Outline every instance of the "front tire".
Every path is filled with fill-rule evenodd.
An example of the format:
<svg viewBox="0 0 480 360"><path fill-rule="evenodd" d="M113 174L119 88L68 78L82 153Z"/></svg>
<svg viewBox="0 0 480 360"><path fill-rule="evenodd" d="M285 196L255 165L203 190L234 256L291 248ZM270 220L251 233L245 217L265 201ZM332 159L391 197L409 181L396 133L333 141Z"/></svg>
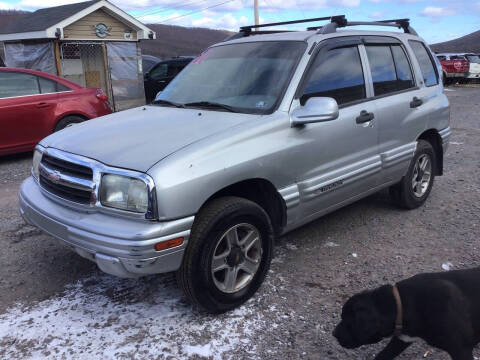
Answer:
<svg viewBox="0 0 480 360"><path fill-rule="evenodd" d="M193 303L212 313L221 313L237 307L249 299L258 289L264 280L269 269L273 251L273 230L271 222L266 212L254 202L239 197L224 197L213 200L202 208L196 218L182 264L177 273L177 279L180 286L189 300Z"/></svg>
<svg viewBox="0 0 480 360"><path fill-rule="evenodd" d="M425 202L429 195L433 186L436 166L436 158L434 150L431 144L427 141L423 140L419 140L417 144L417 149L406 174L398 184L394 185L390 188L390 193L394 201L400 206L407 209L414 209L419 207Z"/></svg>

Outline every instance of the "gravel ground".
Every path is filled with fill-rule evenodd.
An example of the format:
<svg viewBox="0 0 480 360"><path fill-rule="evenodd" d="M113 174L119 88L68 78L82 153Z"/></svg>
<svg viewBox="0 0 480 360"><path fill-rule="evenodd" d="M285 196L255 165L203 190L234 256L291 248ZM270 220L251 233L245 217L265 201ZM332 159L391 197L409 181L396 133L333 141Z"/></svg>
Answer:
<svg viewBox="0 0 480 360"><path fill-rule="evenodd" d="M453 87L447 93L452 103L452 122L453 134L445 162L445 176L437 178L428 202L415 211L402 211L392 205L386 192L382 192L317 220L279 239L275 250L276 254L269 277L257 295L242 307L230 313L214 317L194 310L188 305L169 274L133 280L119 279L100 273L93 264L72 253L50 237L25 224L18 215L16 194L21 181L29 174L31 154L0 158L0 328L0 358L142 359L147 358L170 359L184 358L205 359L371 359L386 342L352 351L342 349L331 335L344 301L356 292L399 280L424 271L442 271L442 264L449 262L454 269L476 266L480 236L480 88ZM428 350L427 359L449 359L446 355L422 343L417 343L402 354L401 359L422 359Z"/></svg>

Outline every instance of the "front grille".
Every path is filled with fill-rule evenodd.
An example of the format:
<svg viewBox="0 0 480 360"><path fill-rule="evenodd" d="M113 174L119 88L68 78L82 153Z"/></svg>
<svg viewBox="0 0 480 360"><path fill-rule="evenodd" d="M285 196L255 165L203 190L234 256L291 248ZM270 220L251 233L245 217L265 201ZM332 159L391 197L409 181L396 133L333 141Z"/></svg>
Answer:
<svg viewBox="0 0 480 360"><path fill-rule="evenodd" d="M53 194L67 200L82 204L89 205L92 197L92 190L85 184L93 180L93 172L90 167L61 159L48 154L44 154L41 161L40 166L39 182L41 187Z"/></svg>
<svg viewBox="0 0 480 360"><path fill-rule="evenodd" d="M53 170L57 170L64 174L88 180L91 180L93 176L93 172L91 168L81 165L70 162L57 158L45 154L42 158L41 162L49 168Z"/></svg>
<svg viewBox="0 0 480 360"><path fill-rule="evenodd" d="M79 203L89 205L91 197L91 191L81 190L60 184L52 182L42 174L40 174L40 185L49 192L65 199Z"/></svg>

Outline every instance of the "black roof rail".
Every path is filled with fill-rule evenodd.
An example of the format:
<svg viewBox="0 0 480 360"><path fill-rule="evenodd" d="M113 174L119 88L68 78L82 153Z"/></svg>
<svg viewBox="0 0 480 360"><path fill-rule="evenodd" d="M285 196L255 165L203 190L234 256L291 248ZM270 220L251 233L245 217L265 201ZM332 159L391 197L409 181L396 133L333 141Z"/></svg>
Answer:
<svg viewBox="0 0 480 360"><path fill-rule="evenodd" d="M240 32L248 33L248 34L252 32L252 29L256 29L265 27L269 27L283 25L288 25L302 23L320 21L330 20L333 21L332 19L334 18L341 17L345 18L344 14L339 16L332 16L315 18L301 19L297 20L280 22L263 24L256 25L252 25L240 27Z"/></svg>
<svg viewBox="0 0 480 360"><path fill-rule="evenodd" d="M335 15L326 17L312 18L289 21L246 26L240 27L240 31L224 40L225 41L231 40L243 37L247 37L253 35L270 34L277 33L290 32L287 30L258 30L254 32L252 30L266 27L270 27L282 25L287 25L311 22L330 20L330 22L321 26L309 27L306 30L315 30L319 33L324 34L335 33L338 28L352 26L363 25L386 26L401 28L407 33L414 35L418 35L414 29L410 25L410 19L406 18L374 21L348 21L345 15Z"/></svg>
<svg viewBox="0 0 480 360"><path fill-rule="evenodd" d="M347 21L347 24L345 26L369 25L378 26L387 26L401 28L407 33L414 35L418 35L416 31L410 26L410 19L406 18L401 19L380 20L374 21Z"/></svg>

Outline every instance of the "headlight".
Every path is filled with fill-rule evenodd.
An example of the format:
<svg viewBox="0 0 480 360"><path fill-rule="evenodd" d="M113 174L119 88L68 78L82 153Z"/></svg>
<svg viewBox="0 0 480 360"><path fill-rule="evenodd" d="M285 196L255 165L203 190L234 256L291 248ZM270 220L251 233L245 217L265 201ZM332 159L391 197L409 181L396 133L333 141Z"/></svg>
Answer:
<svg viewBox="0 0 480 360"><path fill-rule="evenodd" d="M33 177L38 180L39 176L39 165L41 161L43 153L38 147L37 147L34 152L33 158L32 173Z"/></svg>
<svg viewBox="0 0 480 360"><path fill-rule="evenodd" d="M119 175L105 174L102 177L100 189L100 201L102 205L119 209L136 212L146 213L148 209L148 191L146 183L139 179Z"/></svg>

